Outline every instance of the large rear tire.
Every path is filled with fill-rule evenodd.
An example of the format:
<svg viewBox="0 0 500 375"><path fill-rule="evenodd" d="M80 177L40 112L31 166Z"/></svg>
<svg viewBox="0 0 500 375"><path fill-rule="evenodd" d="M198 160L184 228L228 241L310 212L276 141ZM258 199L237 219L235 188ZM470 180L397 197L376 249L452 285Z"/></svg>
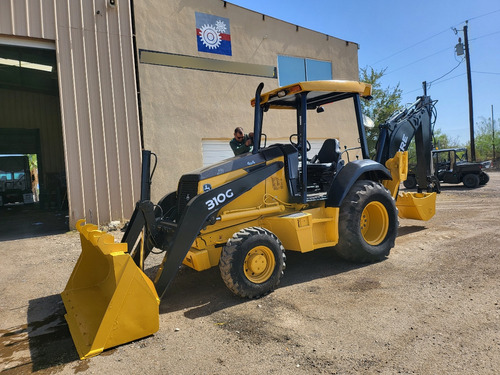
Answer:
<svg viewBox="0 0 500 375"><path fill-rule="evenodd" d="M285 268L285 251L279 239L271 232L263 228L257 227L251 227L239 231L232 236L227 242L221 254L219 265L221 276L228 288L234 293L239 296L249 298L255 298L260 297L274 290L278 286Z"/></svg>
<svg viewBox="0 0 500 375"><path fill-rule="evenodd" d="M357 262L372 262L379 261L388 256L397 236L398 222L397 209L393 198L388 190L381 183L365 180L360 180L355 183L341 204L339 218L339 241L336 247L337 253L346 260Z"/></svg>

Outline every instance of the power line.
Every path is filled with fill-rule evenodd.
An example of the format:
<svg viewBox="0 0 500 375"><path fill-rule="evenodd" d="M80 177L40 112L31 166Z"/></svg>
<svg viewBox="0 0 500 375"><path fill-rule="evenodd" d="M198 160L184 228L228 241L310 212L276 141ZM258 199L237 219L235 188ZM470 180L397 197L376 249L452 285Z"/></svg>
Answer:
<svg viewBox="0 0 500 375"><path fill-rule="evenodd" d="M456 75L440 81L436 83L433 84L436 85L437 85L445 82L462 76L466 74L467 73L461 73L457 75ZM422 90L422 88L417 88L419 89L410 90L412 91L407 91L402 94L403 96L415 92Z"/></svg>
<svg viewBox="0 0 500 375"><path fill-rule="evenodd" d="M474 73L483 74L496 75L500 75L500 72L489 72L475 71L471 71Z"/></svg>
<svg viewBox="0 0 500 375"><path fill-rule="evenodd" d="M434 84L435 85L437 85L445 82L456 78L459 77L460 77L466 74L465 72L460 74L459 74L448 78L440 81Z"/></svg>
<svg viewBox="0 0 500 375"><path fill-rule="evenodd" d="M490 15L494 13L500 12L500 9L499 9L492 11L488 13L474 17L468 19L469 21L472 20L484 17Z"/></svg>
<svg viewBox="0 0 500 375"><path fill-rule="evenodd" d="M373 65L375 65L379 63L397 55L420 44L421 44L431 39L448 31L450 30L448 28L435 34L425 39L410 46L396 52L380 60L379 60L372 64Z"/></svg>
<svg viewBox="0 0 500 375"><path fill-rule="evenodd" d="M425 42L450 30L451 29L447 28L420 41L407 47L397 51L390 55L377 61L370 65L375 65L379 63L395 56ZM481 18L495 13L500 12L500 8L496 10L474 17L470 18L467 20L469 21ZM452 26L452 29L456 26L463 24L466 21L462 21ZM485 36L492 35L490 34L476 38L472 39L472 40L480 38ZM497 32L493 33L494 34Z"/></svg>
<svg viewBox="0 0 500 375"><path fill-rule="evenodd" d="M395 69L388 72L383 75L387 75L397 71L405 68L419 62L428 58L436 55L443 52L451 49L451 47L447 47L447 48L440 50L434 53L421 58L414 61L408 64Z"/></svg>
<svg viewBox="0 0 500 375"><path fill-rule="evenodd" d="M443 78L452 72L456 69L463 63L464 59L462 59L456 66L449 71L438 78L433 80L428 83L431 84Z"/></svg>
<svg viewBox="0 0 500 375"><path fill-rule="evenodd" d="M500 29L499 31L497 31L487 34L479 36L469 40L469 42L472 41L482 38L490 36L496 34L500 33Z"/></svg>

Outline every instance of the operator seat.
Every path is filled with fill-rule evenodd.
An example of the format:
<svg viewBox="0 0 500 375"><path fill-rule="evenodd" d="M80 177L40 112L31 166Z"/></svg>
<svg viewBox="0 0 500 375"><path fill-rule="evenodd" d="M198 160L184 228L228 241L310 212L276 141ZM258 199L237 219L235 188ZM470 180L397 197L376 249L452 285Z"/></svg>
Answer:
<svg viewBox="0 0 500 375"><path fill-rule="evenodd" d="M316 155L311 159L311 163L317 163L324 164L333 162L337 163L340 158L341 154L340 142L336 139L326 139L323 144L317 155Z"/></svg>
<svg viewBox="0 0 500 375"><path fill-rule="evenodd" d="M308 181L308 185L318 184L324 186L326 182L330 182L331 178L335 172L343 165L343 161L341 159L341 154L342 154L339 141L336 139L326 139L323 144L317 155L315 155L307 165Z"/></svg>

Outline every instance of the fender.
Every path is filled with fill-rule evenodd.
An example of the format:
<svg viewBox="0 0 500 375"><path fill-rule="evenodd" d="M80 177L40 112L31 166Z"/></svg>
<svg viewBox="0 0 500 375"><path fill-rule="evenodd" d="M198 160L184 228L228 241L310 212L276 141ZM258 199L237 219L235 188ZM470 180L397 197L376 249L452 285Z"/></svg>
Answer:
<svg viewBox="0 0 500 375"><path fill-rule="evenodd" d="M353 161L345 165L338 173L329 189L325 207L339 207L354 183L364 174L368 174L367 179L376 180L374 179L383 180L392 180L389 170L381 164L369 159L362 160Z"/></svg>

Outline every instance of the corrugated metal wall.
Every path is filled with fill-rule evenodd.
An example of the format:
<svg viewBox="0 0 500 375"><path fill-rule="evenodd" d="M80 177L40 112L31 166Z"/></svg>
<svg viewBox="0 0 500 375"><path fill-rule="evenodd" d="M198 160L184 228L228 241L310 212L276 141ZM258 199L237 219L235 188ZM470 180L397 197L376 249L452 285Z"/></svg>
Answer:
<svg viewBox="0 0 500 375"><path fill-rule="evenodd" d="M25 37L55 40L58 69L60 100L70 215L70 226L74 226L78 219L84 217L95 223L104 223L113 220L127 219L131 214L140 189L140 137L131 27L130 2L117 0L117 7L111 7L106 0L1 0L0 5L0 34Z"/></svg>
<svg viewBox="0 0 500 375"><path fill-rule="evenodd" d="M0 89L0 112L2 116L0 123L7 125L9 128L32 129L40 129L40 142L42 146L42 158L41 162L45 173L56 173L64 170L64 155L60 140L62 131L60 124L59 102L55 96L38 93Z"/></svg>

